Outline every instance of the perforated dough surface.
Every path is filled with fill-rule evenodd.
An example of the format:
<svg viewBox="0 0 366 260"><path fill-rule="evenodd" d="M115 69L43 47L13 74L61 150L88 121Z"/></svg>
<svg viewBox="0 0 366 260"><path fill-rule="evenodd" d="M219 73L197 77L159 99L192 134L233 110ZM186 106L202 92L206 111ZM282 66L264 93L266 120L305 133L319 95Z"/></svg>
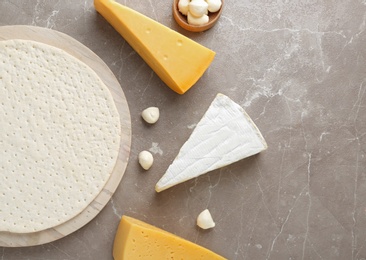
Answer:
<svg viewBox="0 0 366 260"><path fill-rule="evenodd" d="M110 92L93 70L66 52L54 47L37 42L21 40L0 41L0 222L0 231L7 231L15 233L26 233L39 231L59 225L79 214L100 192L113 170L118 156L121 131L119 115Z"/></svg>

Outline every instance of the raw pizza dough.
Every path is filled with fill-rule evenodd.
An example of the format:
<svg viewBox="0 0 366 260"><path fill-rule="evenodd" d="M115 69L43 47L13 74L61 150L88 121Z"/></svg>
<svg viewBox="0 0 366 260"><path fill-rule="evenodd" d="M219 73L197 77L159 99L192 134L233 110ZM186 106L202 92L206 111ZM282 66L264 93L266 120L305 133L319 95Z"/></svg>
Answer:
<svg viewBox="0 0 366 260"><path fill-rule="evenodd" d="M92 69L64 51L42 43L25 40L0 41L0 222L0 230L16 233L30 233L52 228L69 220L85 209L102 190L114 168L119 152L121 129L119 115L110 92Z"/></svg>

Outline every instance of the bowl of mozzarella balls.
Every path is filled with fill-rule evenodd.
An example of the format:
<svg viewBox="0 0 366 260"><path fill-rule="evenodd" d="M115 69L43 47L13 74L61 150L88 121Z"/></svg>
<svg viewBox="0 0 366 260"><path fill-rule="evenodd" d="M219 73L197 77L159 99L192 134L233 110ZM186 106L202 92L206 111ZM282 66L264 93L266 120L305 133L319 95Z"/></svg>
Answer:
<svg viewBox="0 0 366 260"><path fill-rule="evenodd" d="M196 32L201 32L209 29L216 23L220 16L223 8L223 0L174 0L173 9L173 14L174 18L179 25L183 28L189 31Z"/></svg>

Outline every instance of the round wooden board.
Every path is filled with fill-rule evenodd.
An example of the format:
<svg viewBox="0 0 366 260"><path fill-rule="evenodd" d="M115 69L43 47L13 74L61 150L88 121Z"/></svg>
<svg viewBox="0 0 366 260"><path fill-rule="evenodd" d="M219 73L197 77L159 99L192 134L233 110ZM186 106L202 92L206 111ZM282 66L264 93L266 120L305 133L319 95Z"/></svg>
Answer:
<svg viewBox="0 0 366 260"><path fill-rule="evenodd" d="M4 26L0 28L0 41L11 39L19 39L32 40L48 44L62 49L86 64L94 70L102 80L111 92L120 115L122 131L120 150L118 158L114 169L109 179L103 189L95 199L81 213L70 220L56 227L41 231L32 233L18 233L0 232L0 246L7 247L16 247L40 245L62 238L79 229L93 219L109 201L121 181L127 165L130 152L131 140L131 120L128 105L122 89L118 81L112 72L108 67L98 56L85 46L71 37L63 33L54 30L31 26Z"/></svg>

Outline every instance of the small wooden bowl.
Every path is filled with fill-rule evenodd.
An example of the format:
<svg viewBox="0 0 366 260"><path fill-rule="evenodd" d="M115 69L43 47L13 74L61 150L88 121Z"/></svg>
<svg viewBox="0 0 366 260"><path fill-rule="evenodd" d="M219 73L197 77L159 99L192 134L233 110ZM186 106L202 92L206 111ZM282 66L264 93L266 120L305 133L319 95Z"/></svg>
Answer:
<svg viewBox="0 0 366 260"><path fill-rule="evenodd" d="M189 31L196 32L201 32L210 29L218 20L222 12L224 3L224 0L220 0L223 2L219 11L213 13L209 12L208 17L209 15L209 22L203 25L192 25L188 23L187 18L186 16L179 12L178 5L179 0L174 0L173 5L173 16L177 23L183 28Z"/></svg>

